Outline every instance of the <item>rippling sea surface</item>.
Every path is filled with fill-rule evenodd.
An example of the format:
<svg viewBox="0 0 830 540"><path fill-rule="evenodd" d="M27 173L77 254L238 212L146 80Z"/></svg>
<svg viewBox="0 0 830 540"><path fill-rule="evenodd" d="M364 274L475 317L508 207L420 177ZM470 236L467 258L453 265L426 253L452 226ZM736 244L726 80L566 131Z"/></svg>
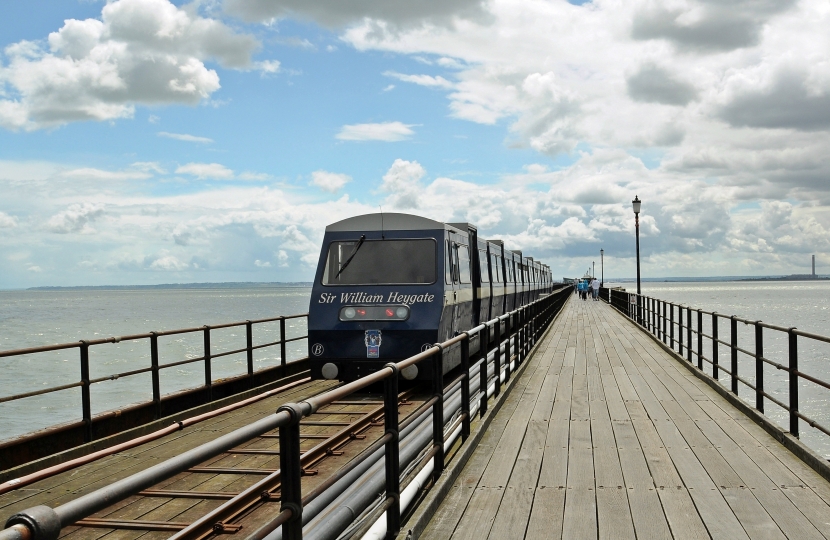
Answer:
<svg viewBox="0 0 830 540"><path fill-rule="evenodd" d="M257 287L256 288L71 290L43 291L0 291L0 350L6 350L158 331L187 328L304 313L308 311L310 287ZM80 381L79 348L0 359L0 398ZM72 388L53 393L0 404L0 440L81 418L80 389ZM90 346L90 377L96 378L148 367L150 363L150 339ZM93 414L152 399L151 374L145 373L92 384L91 390ZM160 363L170 363L204 356L203 332L158 337ZM160 375L161 393L165 394L204 384L204 363L196 362L161 370ZM211 330L211 354L246 347L246 327ZM241 353L211 360L213 381L247 372L246 354ZM279 345L254 351L254 365L256 370L281 363ZM254 345L279 340L279 322L253 325ZM289 338L306 335L306 319L286 320L286 333ZM287 361L306 356L307 340L299 340L288 344Z"/></svg>
<svg viewBox="0 0 830 540"><path fill-rule="evenodd" d="M0 291L0 350L156 331L211 325L307 312L311 288L293 287L254 288L21 291ZM702 309L830 335L830 282L729 282L665 283L647 282L642 285L644 294ZM0 398L80 380L78 349L0 359ZM0 440L80 418L80 391L75 388L46 395L0 404ZM150 363L149 339L90 347L91 377L95 378L147 367ZM92 385L93 414L151 399L150 374L143 374ZM159 337L161 364L203 356L202 333ZM830 345L799 338L799 370L830 382ZM825 426L830 426L830 392L804 380L800 385L801 411ZM197 362L161 371L162 394L205 384L203 363ZM213 353L245 347L245 328L240 327L211 331L211 349ZM246 372L245 353L212 360L213 380ZM787 374L768 365L764 371L766 391L786 403L789 397ZM782 333L765 330L765 356L779 363L787 364L787 339ZM802 441L830 458L830 439L801 421ZM255 370L280 363L279 347L269 347L255 352ZM254 325L254 344L278 340L278 323ZM740 354L739 373L751 383L755 383L755 360ZM754 328L739 324L739 346L754 351ZM788 424L787 414L769 401L765 413L786 428ZM305 318L287 322L287 337L306 335ZM306 355L306 340L291 343L286 354L289 361ZM739 395L754 405L754 393L741 384ZM729 352L721 345L718 361L729 368ZM729 340L729 322L721 320L719 328L721 338ZM704 320L704 331L710 334L710 318ZM704 345L707 358L712 350L708 340ZM633 284L626 283L621 286L635 291ZM728 375L720 378L728 386Z"/></svg>
<svg viewBox="0 0 830 540"><path fill-rule="evenodd" d="M642 294L701 309L798 329L830 337L830 281L768 282L642 282ZM830 382L830 344L798 337L799 370L823 381ZM803 379L799 386L799 411L830 430L830 391ZM764 357L783 365L788 365L788 341L785 333L764 329ZM788 373L767 364L764 369L764 387L766 392L785 403L789 400ZM830 459L830 438L801 420L800 424L801 440L826 457ZM755 326L738 323L738 345L749 351L755 351ZM755 385L755 359L739 353L739 376ZM788 430L789 424L788 413L767 399L764 413ZM718 323L719 338L728 342L730 338L730 322L721 318ZM719 345L718 362L729 370L730 364L729 347ZM739 396L754 406L755 396L752 388L739 384ZM711 316L704 316L704 333L711 335ZM704 356L711 358L711 341L704 339ZM719 380L729 388L730 376L722 373ZM617 284L631 291L636 291L636 285L632 283ZM704 369L711 375L711 365L704 363Z"/></svg>

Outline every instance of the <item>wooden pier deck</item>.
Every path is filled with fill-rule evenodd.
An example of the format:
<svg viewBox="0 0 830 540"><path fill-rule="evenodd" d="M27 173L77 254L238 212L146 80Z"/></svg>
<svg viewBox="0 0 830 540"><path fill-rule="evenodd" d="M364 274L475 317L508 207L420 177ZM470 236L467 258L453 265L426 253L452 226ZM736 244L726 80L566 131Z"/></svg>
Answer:
<svg viewBox="0 0 830 540"><path fill-rule="evenodd" d="M830 484L675 359L627 319L603 302L581 301L572 297L524 370L478 446L420 537L435 540L633 538L813 539L830 538Z"/></svg>

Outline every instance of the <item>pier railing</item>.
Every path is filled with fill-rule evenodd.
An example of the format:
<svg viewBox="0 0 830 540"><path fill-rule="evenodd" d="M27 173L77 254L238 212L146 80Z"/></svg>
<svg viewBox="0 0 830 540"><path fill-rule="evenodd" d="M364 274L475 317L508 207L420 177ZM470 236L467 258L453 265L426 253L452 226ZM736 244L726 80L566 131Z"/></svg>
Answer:
<svg viewBox="0 0 830 540"><path fill-rule="evenodd" d="M830 383L800 369L799 360L805 339L812 350L820 343L830 344L830 337L797 329L686 306L647 296L615 289L604 292L603 299L657 338L700 371L710 370L711 376L737 397L741 383L752 392L754 399L748 403L761 413L765 413L765 403L769 401L785 410L788 418L788 432L796 438L800 437L800 422L803 421L826 436L830 436L830 429L802 411L799 391L806 383L830 391ZM769 366L786 373L786 395L772 395L765 386L764 367ZM777 362L769 357L769 347L764 344L771 339L786 339L784 350L786 362ZM754 365L749 377L739 371L739 358L749 358ZM739 341L739 323L752 329L750 340ZM721 363L721 351L728 351L728 364ZM728 386L721 379L723 373L728 376Z"/></svg>
<svg viewBox="0 0 830 540"><path fill-rule="evenodd" d="M80 421L59 427L65 438L67 429L82 427L83 441L66 441L69 447L77 443L87 442L112 434L114 428L94 429L94 423L108 414L93 415L93 385L150 373L152 397L150 401L134 404L132 408L152 409L147 414L143 414L139 422L149 421L166 416L181 409L213 401L228 394L228 390L214 391L217 386L228 386L228 382L234 382L232 394L264 383L260 375L263 370L255 370L254 352L261 349L279 347L279 368L282 375L286 374L287 363L299 362L307 358L288 360L287 345L293 342L307 339L307 335L289 337L286 332L286 322L295 319L307 319L307 313L189 328L128 335L12 350L0 351L0 357L23 357L60 350L78 349L78 379L66 383L28 392L0 397L0 415L3 404L80 387L80 402L78 406ZM132 341L144 342L147 351L145 367L111 374L95 378L91 377L90 351L112 344ZM161 390L163 371L197 362L203 365L205 382L202 386L163 395ZM162 364L159 337L184 335L186 334L201 335L203 346L202 355ZM231 350L217 350L211 344L212 331L233 328L245 328L246 346ZM220 358L245 353L247 370L224 379L217 380L213 373L214 361ZM255 328L267 323L279 324L279 338L261 343L254 343ZM181 407L165 407L165 402L173 396L181 397L182 393L200 394L197 398L184 400ZM0 457L0 470L13 465ZM47 450L51 453L59 450L53 447ZM122 416L125 411L119 409L117 416ZM36 456L26 456L30 459Z"/></svg>
<svg viewBox="0 0 830 540"><path fill-rule="evenodd" d="M195 540L212 534L227 512L239 512L243 502L278 488L280 507L269 522L246 534L246 538L262 540L302 540L304 532L320 540L335 540L348 529L350 538L362 538L367 533L374 538L391 538L399 532L404 514L411 509L423 487L438 480L444 470L448 452L471 435L471 423L477 415L483 417L488 409L488 398L498 396L504 386L525 361L572 292L568 286L396 363L389 363L376 372L300 402L283 404L276 413L112 484L55 507L37 506L14 514L0 532L0 540L56 540L62 529L104 508L232 448L253 437L277 428L279 440L279 469L174 534L170 540ZM347 464L308 493L302 493L301 480L311 451L301 452L300 421L319 409L377 384L383 386L383 434ZM415 365L431 375L431 397L400 422L399 380L401 370ZM460 366L448 379L443 370L443 355L460 348ZM478 351L470 350L473 341L478 342Z"/></svg>

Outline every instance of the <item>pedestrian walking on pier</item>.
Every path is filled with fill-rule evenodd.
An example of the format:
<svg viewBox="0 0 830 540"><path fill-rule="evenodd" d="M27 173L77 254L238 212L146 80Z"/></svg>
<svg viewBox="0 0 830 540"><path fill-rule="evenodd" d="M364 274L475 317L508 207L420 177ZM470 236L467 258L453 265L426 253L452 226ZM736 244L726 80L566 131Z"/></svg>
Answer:
<svg viewBox="0 0 830 540"><path fill-rule="evenodd" d="M587 296L589 288L589 284L587 279L579 279L578 286L579 294L582 300L587 300Z"/></svg>
<svg viewBox="0 0 830 540"><path fill-rule="evenodd" d="M600 282L595 278L593 278L591 282L592 296L594 301L598 301L599 296Z"/></svg>

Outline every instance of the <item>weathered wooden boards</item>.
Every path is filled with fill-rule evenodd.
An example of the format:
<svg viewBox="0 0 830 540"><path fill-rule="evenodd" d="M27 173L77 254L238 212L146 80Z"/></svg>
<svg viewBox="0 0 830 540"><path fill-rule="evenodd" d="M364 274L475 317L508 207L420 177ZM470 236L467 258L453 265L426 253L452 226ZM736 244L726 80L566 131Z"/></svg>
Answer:
<svg viewBox="0 0 830 540"><path fill-rule="evenodd" d="M604 303L573 299L568 304L518 380L514 389L422 537L432 539L458 539L705 538L830 538L830 484L663 351L650 338Z"/></svg>

